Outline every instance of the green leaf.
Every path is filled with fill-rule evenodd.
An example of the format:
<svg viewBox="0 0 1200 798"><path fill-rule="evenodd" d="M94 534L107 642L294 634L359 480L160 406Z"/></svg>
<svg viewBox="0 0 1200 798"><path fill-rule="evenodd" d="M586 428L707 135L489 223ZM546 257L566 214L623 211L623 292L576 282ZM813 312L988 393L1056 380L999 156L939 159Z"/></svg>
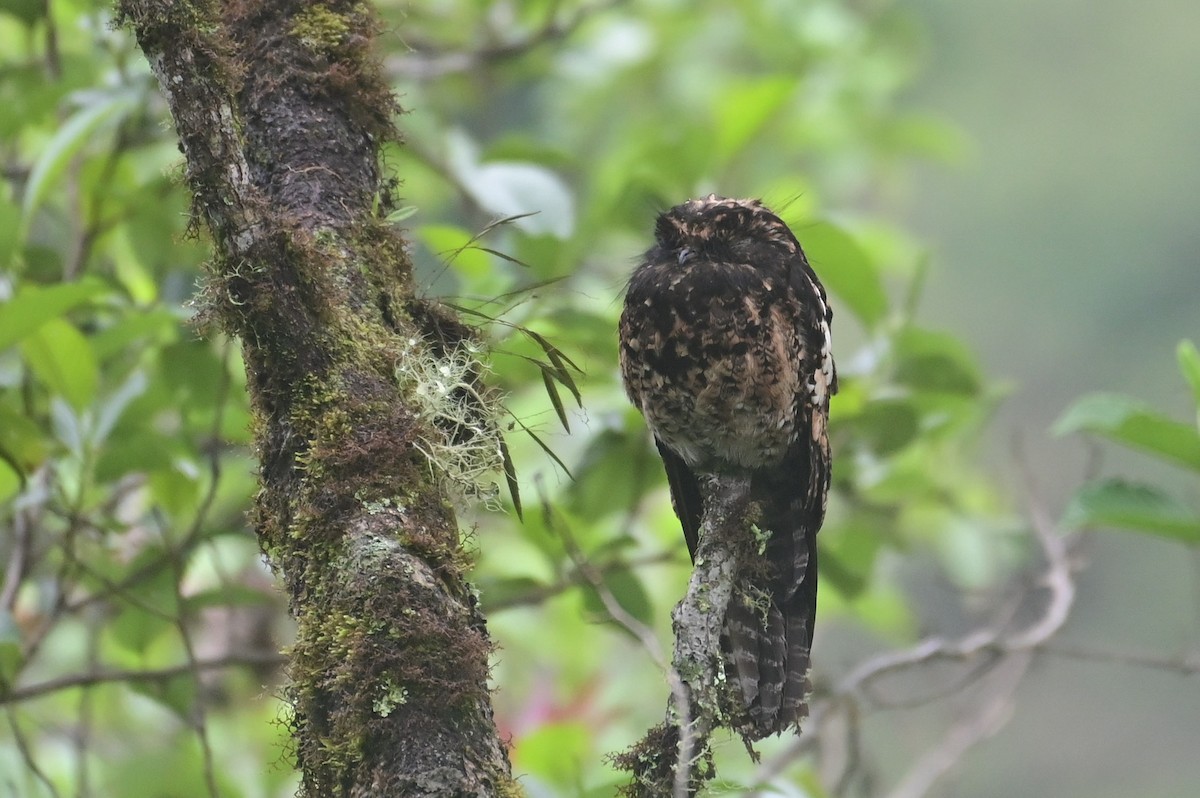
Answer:
<svg viewBox="0 0 1200 798"><path fill-rule="evenodd" d="M9 464L18 470L28 474L38 467L46 458L48 448L46 438L41 427L26 415L9 406L0 405L0 450L5 460L12 460Z"/></svg>
<svg viewBox="0 0 1200 798"><path fill-rule="evenodd" d="M161 309L155 309L142 312L133 312L121 318L108 327L91 336L90 341L97 358L103 361L116 355L134 344L149 345L159 345L172 341L177 337L182 322L171 312Z"/></svg>
<svg viewBox="0 0 1200 798"><path fill-rule="evenodd" d="M158 680L134 680L129 683L133 691L152 699L169 709L185 721L191 721L194 716L197 693L196 676L190 673L185 673Z"/></svg>
<svg viewBox="0 0 1200 798"><path fill-rule="evenodd" d="M22 661L21 643L19 630L11 613L7 610L0 608L0 686L8 686L12 684L20 668Z"/></svg>
<svg viewBox="0 0 1200 798"><path fill-rule="evenodd" d="M464 189L479 206L498 215L511 218L519 229L534 235L548 234L565 239L571 235L575 224L574 197L566 183L553 171L536 163L509 161L481 162L478 147L464 132L456 130L446 134L447 165Z"/></svg>
<svg viewBox="0 0 1200 798"><path fill-rule="evenodd" d="M501 435L498 440L498 445L501 455L503 471L515 514L519 520L523 520L523 509L520 494L520 488L515 465L505 438Z"/></svg>
<svg viewBox="0 0 1200 798"><path fill-rule="evenodd" d="M77 410L87 407L95 396L99 381L99 372L95 357L86 338L70 324L60 319L53 319L46 323L33 335L27 337L22 343L22 351L29 366L51 391L62 396Z"/></svg>
<svg viewBox="0 0 1200 798"><path fill-rule="evenodd" d="M1083 397L1067 410L1053 426L1054 433L1060 435L1081 431L1101 435L1124 445L1152 453L1200 471L1200 432L1193 426L1176 421L1160 413L1152 407L1126 396L1106 393L1098 393Z"/></svg>
<svg viewBox="0 0 1200 798"><path fill-rule="evenodd" d="M1200 354L1192 340L1183 340L1178 344L1177 355L1180 371L1189 384L1193 393L1194 401L1197 406L1198 413L1200 413Z"/></svg>
<svg viewBox="0 0 1200 798"><path fill-rule="evenodd" d="M1195 510L1150 486L1117 480L1105 480L1084 485L1075 495L1065 511L1063 523L1071 527L1102 526L1128 529L1193 543L1200 543L1200 515Z"/></svg>
<svg viewBox="0 0 1200 798"><path fill-rule="evenodd" d="M799 229L801 242L810 262L826 288L842 300L850 311L869 329L874 328L886 315L888 308L887 299L877 269L865 251L846 230L825 220Z"/></svg>
<svg viewBox="0 0 1200 798"><path fill-rule="evenodd" d="M958 339L945 333L910 327L900 332L893 341L896 363L894 377L896 381L910 386L916 390L974 396L981 391L983 379L972 352Z"/></svg>
<svg viewBox="0 0 1200 798"><path fill-rule="evenodd" d="M151 572L131 585L117 614L107 626L117 644L130 651L141 654L160 636L175 628L175 617L179 611L177 590L174 571L167 563L160 568ZM163 550L154 547L145 549L130 565L127 571L135 573L149 562L156 562L162 558Z"/></svg>
<svg viewBox="0 0 1200 798"><path fill-rule="evenodd" d="M0 502L6 501L18 493L22 485L22 478L20 473L11 465L6 461L0 458Z"/></svg>
<svg viewBox="0 0 1200 798"><path fill-rule="evenodd" d="M558 392L556 383L551 375L551 371L548 367L542 369L542 374L545 390L560 421L566 431L570 432L569 420L560 396Z"/></svg>
<svg viewBox="0 0 1200 798"><path fill-rule="evenodd" d="M881 399L869 402L865 405L856 423L856 430L866 438L873 451L879 454L889 454L898 450L913 440L919 432L919 417L916 409L911 402L904 399Z"/></svg>
<svg viewBox="0 0 1200 798"><path fill-rule="evenodd" d="M514 765L516 769L560 787L570 787L577 784L581 768L591 757L592 730L579 721L546 723L517 740L513 752Z"/></svg>
<svg viewBox="0 0 1200 798"><path fill-rule="evenodd" d="M737 82L723 90L721 100L713 106L719 110L715 120L715 150L722 165L747 145L780 109L787 100L794 95L798 82L794 77L769 77Z"/></svg>
<svg viewBox="0 0 1200 798"><path fill-rule="evenodd" d="M410 205L391 211L385 218L385 222L389 224L396 224L413 216L418 210L417 206Z"/></svg>
<svg viewBox="0 0 1200 798"><path fill-rule="evenodd" d="M611 594L619 606L636 619L644 624L650 625L653 621L653 605L640 579L632 569L621 568L605 573L603 585ZM608 611L596 588L588 584L584 591L584 606L586 610L599 616L608 617Z"/></svg>
<svg viewBox="0 0 1200 798"><path fill-rule="evenodd" d="M235 584L223 584L219 587L201 591L186 598L184 604L189 614L210 607L221 608L243 606L269 606L276 600L274 594L257 588Z"/></svg>
<svg viewBox="0 0 1200 798"><path fill-rule="evenodd" d="M31 27L47 13L48 6L40 0L0 0L0 13L9 14L21 20L27 27Z"/></svg>
<svg viewBox="0 0 1200 798"><path fill-rule="evenodd" d="M105 290L103 284L93 281L83 281L78 283L64 284L47 287L30 286L18 292L14 298L0 306L0 350L16 344L50 320L59 317L69 310Z"/></svg>
<svg viewBox="0 0 1200 798"><path fill-rule="evenodd" d="M879 514L864 510L856 513L845 521L822 531L820 568L822 581L832 586L850 600L855 598L868 588L875 569L876 558L882 544L879 530L887 527L887 519Z"/></svg>
<svg viewBox="0 0 1200 798"><path fill-rule="evenodd" d="M0 273L8 268L13 254L18 244L17 232L20 225L21 212L19 207L0 190Z"/></svg>
<svg viewBox="0 0 1200 798"><path fill-rule="evenodd" d="M518 606L524 603L536 603L544 598L547 585L544 581L527 576L496 578L487 578L480 576L477 581L482 604L490 613L495 607Z"/></svg>
<svg viewBox="0 0 1200 798"><path fill-rule="evenodd" d="M137 95L131 91L125 90L102 95L94 95L97 99L78 110L60 127L33 164L25 190L23 205L23 214L20 238L24 240L28 232L34 214L61 176L74 156L93 140L100 129L107 124L117 122L137 106Z"/></svg>
<svg viewBox="0 0 1200 798"><path fill-rule="evenodd" d="M115 436L104 444L96 464L95 477L102 481L112 481L132 473L152 473L171 470L174 459L181 456L181 442L163 440L163 436L151 430L138 429Z"/></svg>
<svg viewBox="0 0 1200 798"><path fill-rule="evenodd" d="M633 508L641 496L662 482L662 466L647 445L645 437L633 430L605 429L591 439L575 469L580 478L568 487L569 506L572 513L582 518L597 519Z"/></svg>
<svg viewBox="0 0 1200 798"><path fill-rule="evenodd" d="M970 150L970 142L963 132L943 119L922 114L909 113L884 126L881 132L886 144L897 152L925 156L943 163L959 163Z"/></svg>
<svg viewBox="0 0 1200 798"><path fill-rule="evenodd" d="M129 404L147 390L148 380L143 370L133 372L126 381L116 390L104 398L97 409L95 426L92 432L93 443L98 444L102 443L109 435Z"/></svg>

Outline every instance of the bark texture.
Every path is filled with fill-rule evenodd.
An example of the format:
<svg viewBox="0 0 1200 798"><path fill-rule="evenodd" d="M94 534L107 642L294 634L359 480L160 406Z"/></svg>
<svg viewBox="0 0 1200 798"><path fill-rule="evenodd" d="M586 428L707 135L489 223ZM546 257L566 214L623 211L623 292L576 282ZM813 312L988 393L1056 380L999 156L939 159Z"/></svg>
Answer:
<svg viewBox="0 0 1200 798"><path fill-rule="evenodd" d="M295 753L305 796L485 796L518 794L494 723L486 679L491 646L464 573L466 564L452 507L421 452L422 442L444 435L413 407L412 360L435 360L469 333L454 319L413 299L406 243L374 211L380 195L379 147L396 134L391 120L399 108L368 51L377 23L365 3L290 0L118 0L121 19L132 28L166 95L184 153L196 218L212 233L214 256L204 304L218 325L241 338L255 416L261 483L254 518L262 549L282 576L299 629L290 669Z"/></svg>
<svg viewBox="0 0 1200 798"><path fill-rule="evenodd" d="M630 782L619 793L630 798L687 798L694 795L715 775L709 738L716 727L728 727L740 732L750 750L752 737L746 733L747 715L731 685L725 682L721 636L726 611L742 571L758 547L752 530L758 511L750 499L749 477L727 476L710 478L693 570L687 591L672 613L675 641L671 676L672 695L664 723L654 727L632 748L613 757L614 765L633 774Z"/></svg>

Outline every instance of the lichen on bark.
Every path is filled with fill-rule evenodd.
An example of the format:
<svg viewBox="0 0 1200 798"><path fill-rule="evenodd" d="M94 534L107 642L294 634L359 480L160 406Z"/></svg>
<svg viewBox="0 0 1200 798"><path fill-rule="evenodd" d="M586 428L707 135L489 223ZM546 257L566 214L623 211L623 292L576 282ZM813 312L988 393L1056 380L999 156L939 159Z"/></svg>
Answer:
<svg viewBox="0 0 1200 798"><path fill-rule="evenodd" d="M440 434L415 408L412 385L398 377L406 358L444 356L446 331L455 323L413 297L410 262L402 238L373 212L382 194L379 146L397 135L392 122L398 107L369 51L377 22L365 3L287 0L120 0L120 18L132 28L167 97L183 151L196 220L209 230L215 247L205 296L206 315L242 341L255 424L261 486L252 515L261 546L283 581L298 628L289 674L294 748L304 795L516 795L507 755L494 725L487 682L490 641L464 573L467 566L450 500L418 444Z"/></svg>
<svg viewBox="0 0 1200 798"><path fill-rule="evenodd" d="M694 795L715 776L710 739L714 729L722 727L741 732L747 718L739 695L734 695L724 677L721 637L726 611L739 580L758 545L755 526L760 510L750 498L750 479L744 475L721 475L708 478L707 495L692 574L687 591L672 613L675 642L672 664L673 690L664 722L650 729L633 747L611 758L617 768L631 773L631 781L622 787L619 794L632 798L685 797ZM752 740L743 733L747 748Z"/></svg>

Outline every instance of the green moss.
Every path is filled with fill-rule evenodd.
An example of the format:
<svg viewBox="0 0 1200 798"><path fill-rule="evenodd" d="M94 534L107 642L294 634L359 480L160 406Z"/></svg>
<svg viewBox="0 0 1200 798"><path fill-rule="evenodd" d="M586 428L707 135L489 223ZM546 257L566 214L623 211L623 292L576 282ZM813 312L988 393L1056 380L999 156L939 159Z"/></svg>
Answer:
<svg viewBox="0 0 1200 798"><path fill-rule="evenodd" d="M238 197L257 226L251 242L214 259L202 303L206 316L243 340L263 486L253 516L263 551L286 585L298 625L288 689L304 795L341 795L367 768L381 768L386 751L403 750L435 723L447 729L477 728L487 702L488 638L479 626L464 573L469 565L450 505L419 446L433 441L452 446L453 434L437 422L469 412L459 405L423 418L411 401L423 383L397 378L397 364L416 361L429 371L449 352L458 351L456 387L475 395L476 365L455 348L471 336L463 325L411 297L411 263L400 234L375 220L309 232L264 196ZM206 0L186 9L205 18L196 28L211 38L270 22L273 45L253 72L242 72L228 42L186 42L219 67L215 72L236 116L285 85L304 86L330 108L340 105L373 143L390 137L394 99L366 49L375 21L365 4L329 2L304 6L289 22L272 16L274 4L231 3L219 25L216 5ZM218 171L191 174L199 218L215 222L218 253L243 232L218 227L230 198ZM171 20L132 20L165 47L176 46ZM259 137L241 141L252 164L269 168L274 156ZM521 794L508 772L488 773L498 796Z"/></svg>
<svg viewBox="0 0 1200 798"><path fill-rule="evenodd" d="M343 15L339 15L323 4L316 4L306 8L296 15L292 23L291 32L309 48L320 51L331 51L340 47L352 30L352 26Z"/></svg>

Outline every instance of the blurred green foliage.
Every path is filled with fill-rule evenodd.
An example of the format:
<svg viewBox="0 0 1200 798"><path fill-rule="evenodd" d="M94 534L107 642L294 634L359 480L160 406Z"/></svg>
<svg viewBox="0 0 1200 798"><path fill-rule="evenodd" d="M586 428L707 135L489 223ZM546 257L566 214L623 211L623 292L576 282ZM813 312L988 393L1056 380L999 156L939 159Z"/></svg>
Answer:
<svg viewBox="0 0 1200 798"><path fill-rule="evenodd" d="M1054 427L1058 435L1081 431L1108 439L1194 473L1200 472L1200 355L1192 341L1182 341L1177 348L1179 369L1195 400L1197 416L1195 424L1176 421L1157 409L1131 397L1111 394L1093 394L1082 398L1066 411ZM1193 544L1200 543L1200 512L1153 485L1121 479L1098 479L1085 484L1076 494L1066 510L1064 522L1075 527L1100 526L1119 527L1181 540Z"/></svg>
<svg viewBox="0 0 1200 798"><path fill-rule="evenodd" d="M896 96L914 78L920 29L896 3L804 0L614 2L453 0L436 4L381 2L380 54L408 113L399 121L407 141L384 152L404 202L390 220L410 231L421 292L461 307L490 337L492 373L512 417L509 445L526 502L524 517L478 506L462 512L479 560L475 578L499 651L494 672L498 721L512 738L514 766L531 795L609 794L618 778L601 761L659 719L667 696L661 675L639 642L611 621L584 571L597 573L623 608L669 646L669 610L686 585L687 561L656 456L616 377L615 325L623 282L648 241L655 211L706 192L765 197L793 226L836 301L835 345L843 387L832 408L836 484L822 541L821 625L848 624L897 643L917 633L912 602L894 576L896 560L916 550L930 554L965 593L996 584L1022 556L1022 536L994 482L975 465L975 444L1000 395L962 341L913 318L927 257L921 244L877 212L883 198L901 189L913 160L954 156L961 137L941 120L897 111ZM125 32L111 30L108 5L78 0L61 4L0 3L0 156L0 558L6 563L0 607L0 695L6 715L0 746L0 781L20 794L156 795L168 779L172 795L283 796L293 789L274 686L289 625L244 516L255 486L250 424L237 342L190 326L188 302L202 280L207 244L190 228L180 160L155 81ZM1060 428L1093 431L1197 466L1197 437L1134 402L1106 396L1075 407ZM1195 515L1144 487L1089 487L1072 506L1079 523L1116 522L1196 540ZM812 763L800 758L773 782L780 795L822 794ZM1200 393L1200 368L1193 349L1180 351L1185 375ZM723 768L731 791L748 770ZM548 341L562 354L547 377Z"/></svg>

